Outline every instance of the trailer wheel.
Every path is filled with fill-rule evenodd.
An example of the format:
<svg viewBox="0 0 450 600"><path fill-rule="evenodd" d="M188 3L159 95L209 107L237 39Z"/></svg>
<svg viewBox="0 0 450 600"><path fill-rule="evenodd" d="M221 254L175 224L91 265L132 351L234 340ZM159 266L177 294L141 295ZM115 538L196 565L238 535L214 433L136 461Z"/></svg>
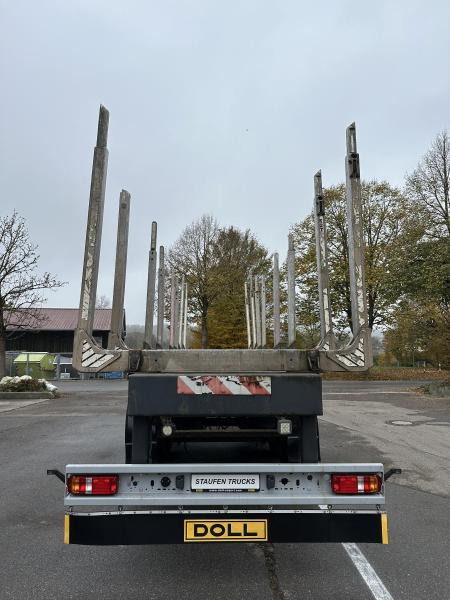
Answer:
<svg viewBox="0 0 450 600"><path fill-rule="evenodd" d="M301 462L301 445L299 436L279 436L268 441L271 453L279 462L288 463L297 463Z"/></svg>
<svg viewBox="0 0 450 600"><path fill-rule="evenodd" d="M283 447L283 439L279 436L275 437L269 439L269 448L271 456L275 457L279 462L284 462L283 457L285 450Z"/></svg>
<svg viewBox="0 0 450 600"><path fill-rule="evenodd" d="M129 465L132 461L132 437L133 417L128 414L128 407L127 410L125 420L125 463Z"/></svg>
<svg viewBox="0 0 450 600"><path fill-rule="evenodd" d="M169 462L170 457L170 453L172 445L172 440L159 439L155 445L153 449L153 453L155 461L162 463Z"/></svg>
<svg viewBox="0 0 450 600"><path fill-rule="evenodd" d="M304 416L301 420L301 462L306 463L315 463L320 462L320 446L318 422L317 416Z"/></svg>
<svg viewBox="0 0 450 600"><path fill-rule="evenodd" d="M147 462L150 464L159 462L159 458L158 445L156 439L156 428L154 424L152 419L149 419L148 426L149 430L148 439L148 449Z"/></svg>
<svg viewBox="0 0 450 600"><path fill-rule="evenodd" d="M300 463L302 458L301 453L301 444L299 436L289 436L286 440L287 462L292 463Z"/></svg>

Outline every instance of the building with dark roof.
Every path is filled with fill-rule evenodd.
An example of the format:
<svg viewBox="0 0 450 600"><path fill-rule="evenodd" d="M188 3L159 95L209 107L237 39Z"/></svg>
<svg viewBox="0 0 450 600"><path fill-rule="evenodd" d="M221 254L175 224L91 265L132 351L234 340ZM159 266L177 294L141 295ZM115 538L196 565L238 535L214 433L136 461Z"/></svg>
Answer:
<svg viewBox="0 0 450 600"><path fill-rule="evenodd" d="M7 330L6 351L19 351L59 353L71 353L73 349L73 338L78 319L78 308L41 308L34 309L32 313L18 311L10 315L4 314ZM93 333L94 338L100 346L106 347L111 324L111 309L95 309ZM125 331L125 314L124 316L124 333Z"/></svg>

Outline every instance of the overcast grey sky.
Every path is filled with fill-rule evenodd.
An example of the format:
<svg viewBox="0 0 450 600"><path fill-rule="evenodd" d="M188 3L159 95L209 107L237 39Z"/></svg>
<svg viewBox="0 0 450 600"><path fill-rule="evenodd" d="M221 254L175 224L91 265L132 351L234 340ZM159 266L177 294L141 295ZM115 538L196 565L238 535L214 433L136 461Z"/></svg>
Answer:
<svg viewBox="0 0 450 600"><path fill-rule="evenodd" d="M53 271L71 284L49 296L49 306L74 306L78 304L91 166L99 103L110 109L109 162L99 292L111 297L118 198L122 186L132 194L126 310L128 322L143 322L150 223L158 220L159 242L170 246L186 224L207 211L223 223L248 228L272 251L285 252L289 225L307 215L312 202L313 174L322 167L325 186L344 179L345 127L356 120L363 178L384 179L401 186L406 172L412 170L437 133L449 125L450 93L450 1L284 1L56 0L0 0L0 158L1 216L15 209L27 219L33 240L40 246L42 269Z"/></svg>

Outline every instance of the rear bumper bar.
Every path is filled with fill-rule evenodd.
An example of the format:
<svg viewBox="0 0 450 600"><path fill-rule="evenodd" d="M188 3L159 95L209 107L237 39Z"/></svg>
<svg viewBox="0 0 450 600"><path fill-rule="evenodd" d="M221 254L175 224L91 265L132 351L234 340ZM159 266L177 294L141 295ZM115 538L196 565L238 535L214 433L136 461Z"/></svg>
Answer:
<svg viewBox="0 0 450 600"><path fill-rule="evenodd" d="M200 513L193 514L181 513L132 513L128 512L116 513L71 513L65 515L64 542L68 544L108 545L180 544L185 543L231 542L312 543L339 543L343 542L388 544L387 516L385 512L375 511L309 511L246 512ZM207 536L207 531L212 531L215 537Z"/></svg>
<svg viewBox="0 0 450 600"><path fill-rule="evenodd" d="M385 502L384 487L377 493L365 495L337 495L332 492L330 479L334 473L349 473L353 474L376 473L382 480L384 469L380 463L313 463L285 464L263 463L209 464L166 464L66 465L66 476L81 474L115 474L118 478L118 491L112 496L72 495L66 489L64 502L66 507L64 542L70 544L108 545L200 543L213 542L265 542L284 543L307 542L342 542L387 543L387 517L382 508ZM239 485L239 474L247 474L246 482L251 478L257 489L246 491L208 491L203 486L231 481ZM198 492L199 480L202 491Z"/></svg>
<svg viewBox="0 0 450 600"><path fill-rule="evenodd" d="M331 505L336 506L351 505L359 509L385 505L384 485L379 493L358 495L337 495L332 492L330 480L333 473L350 473L355 474L376 473L383 479L384 466L379 463L260 463L208 464L119 464L113 465L90 464L66 466L66 479L69 475L86 474L116 474L119 478L119 488L117 493L111 496L71 495L66 488L64 503L66 507L83 507L91 511L105 505L111 511L120 505L124 511L131 507L172 507L197 508L207 505L219 508L225 506L245 506L249 508L268 506L274 507ZM229 473L236 474L255 474L259 479L260 486L258 491L252 492L238 491L196 492L191 489L191 478L196 475L217 475ZM178 489L176 482L178 478L182 478L183 484Z"/></svg>

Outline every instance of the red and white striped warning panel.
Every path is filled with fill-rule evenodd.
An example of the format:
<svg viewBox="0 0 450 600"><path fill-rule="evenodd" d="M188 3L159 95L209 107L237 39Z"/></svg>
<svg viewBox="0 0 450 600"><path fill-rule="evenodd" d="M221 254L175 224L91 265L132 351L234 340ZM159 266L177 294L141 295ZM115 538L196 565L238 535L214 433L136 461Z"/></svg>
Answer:
<svg viewBox="0 0 450 600"><path fill-rule="evenodd" d="M178 376L177 381L177 393L186 395L201 394L232 395L271 395L271 378L260 376L207 376Z"/></svg>

